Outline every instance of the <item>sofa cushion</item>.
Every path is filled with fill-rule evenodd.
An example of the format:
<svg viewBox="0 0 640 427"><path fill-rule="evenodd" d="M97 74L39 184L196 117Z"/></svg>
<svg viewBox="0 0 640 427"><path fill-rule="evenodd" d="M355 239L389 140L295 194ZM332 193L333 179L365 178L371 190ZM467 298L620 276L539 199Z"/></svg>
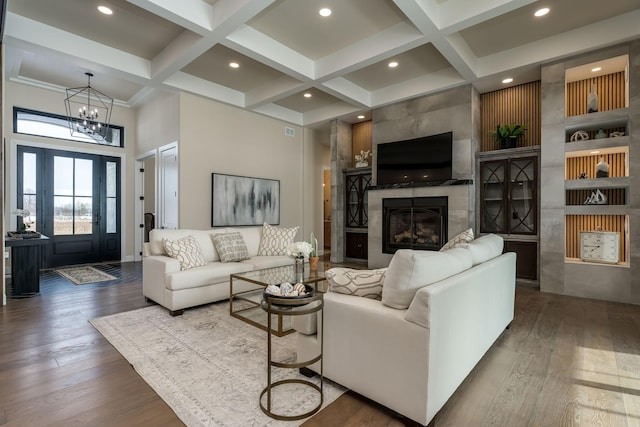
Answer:
<svg viewBox="0 0 640 427"><path fill-rule="evenodd" d="M163 238L164 247L166 252L170 257L175 258L179 261L181 270L185 270L206 265L207 263L202 256L200 245L192 235L176 240L171 240Z"/></svg>
<svg viewBox="0 0 640 427"><path fill-rule="evenodd" d="M330 291L344 294L357 296L374 299L380 299L382 294L383 282L387 268L371 270L359 270L348 268L332 268L324 272L325 276L330 285Z"/></svg>
<svg viewBox="0 0 640 427"><path fill-rule="evenodd" d="M228 233L220 233L212 234L211 237L216 250L220 258L221 262L235 262L245 260L249 258L248 251L242 235L238 232L230 232Z"/></svg>
<svg viewBox="0 0 640 427"><path fill-rule="evenodd" d="M504 245L503 238L495 234L490 234L479 237L463 246L470 251L473 261L473 265L476 265L485 262L502 254Z"/></svg>
<svg viewBox="0 0 640 427"><path fill-rule="evenodd" d="M214 262L203 266L183 271L171 273L167 275L166 288L172 291L176 291L195 288L215 284L219 284L225 288L228 297L230 274L235 274L247 272L252 270L252 266L239 262L230 263Z"/></svg>
<svg viewBox="0 0 640 427"><path fill-rule="evenodd" d="M221 232L225 229L202 230L188 229L152 229L149 234L149 244L151 255L168 255L164 247L163 238L173 241L190 235L193 236L200 246L202 256L207 262L220 261L219 257L214 247L210 234L217 231Z"/></svg>
<svg viewBox="0 0 640 427"><path fill-rule="evenodd" d="M255 256L241 262L246 264L253 265L253 269L265 269L275 267L292 265L295 261L291 258L286 256Z"/></svg>
<svg viewBox="0 0 640 427"><path fill-rule="evenodd" d="M473 262L470 251L460 248L455 248L442 252L405 249L398 250L394 255L387 270L382 289L382 303L393 308L404 309L408 308L417 290L424 286L428 285L459 273L471 267Z"/></svg>
<svg viewBox="0 0 640 427"><path fill-rule="evenodd" d="M263 227L263 231L257 255L259 256L263 256L286 255L286 247L293 242L294 239L299 227L287 228L275 227L265 223Z"/></svg>
<svg viewBox="0 0 640 427"><path fill-rule="evenodd" d="M239 232L242 236L248 251L248 255L251 257L257 255L259 246L261 239L263 228L262 226L253 226L249 227L225 228L225 233L235 232Z"/></svg>
<svg viewBox="0 0 640 427"><path fill-rule="evenodd" d="M461 245L461 244L468 243L474 240L474 235L473 230L474 229L470 228L460 233L448 241L439 251L445 251Z"/></svg>

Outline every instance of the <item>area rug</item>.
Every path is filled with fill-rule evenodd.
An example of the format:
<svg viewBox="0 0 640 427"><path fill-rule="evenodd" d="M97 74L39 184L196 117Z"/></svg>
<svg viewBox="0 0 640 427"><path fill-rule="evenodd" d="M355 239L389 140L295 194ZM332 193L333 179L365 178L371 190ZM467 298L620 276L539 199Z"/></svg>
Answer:
<svg viewBox="0 0 640 427"><path fill-rule="evenodd" d="M55 269L57 273L70 280L77 285L107 281L116 280L117 278L109 274L90 266L81 266L79 267L74 267Z"/></svg>
<svg viewBox="0 0 640 427"><path fill-rule="evenodd" d="M91 324L112 344L187 426L297 426L305 420L287 422L274 420L263 413L259 405L259 397L267 382L267 333L228 315L228 302L221 302L187 310L182 316L171 317L165 308L153 306L92 320ZM310 387L297 384L287 384L272 391L272 411L284 415L302 414L319 403L319 393ZM281 338L275 337L272 342L272 359L280 361L295 361L295 333ZM343 388L324 379L324 407L345 392ZM272 382L287 378L306 379L295 369L272 368ZM320 384L317 375L311 381Z"/></svg>

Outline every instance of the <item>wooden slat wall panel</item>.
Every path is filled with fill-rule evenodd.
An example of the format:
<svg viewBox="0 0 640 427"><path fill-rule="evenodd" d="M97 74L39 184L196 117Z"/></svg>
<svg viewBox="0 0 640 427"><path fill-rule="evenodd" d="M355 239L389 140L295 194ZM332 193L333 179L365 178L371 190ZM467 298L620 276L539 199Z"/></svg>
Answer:
<svg viewBox="0 0 640 427"><path fill-rule="evenodd" d="M362 151L371 151L372 145L372 123L373 122L369 121L357 123L352 125L352 148L354 156ZM355 160L356 159L352 158L352 166L355 166ZM368 160L369 164L371 164L371 155Z"/></svg>
<svg viewBox="0 0 640 427"><path fill-rule="evenodd" d="M565 228L566 243L565 252L567 258L580 258L580 231L591 231L600 229L603 231L612 231L620 233L620 246L619 250L621 262L627 262L628 258L626 241L627 237L626 229L627 219L626 215L566 215Z"/></svg>
<svg viewBox="0 0 640 427"><path fill-rule="evenodd" d="M587 99L591 88L591 84L594 84L594 89L598 96L598 111L606 111L625 107L625 72L617 72L588 79L567 83L566 88L566 117L587 114Z"/></svg>
<svg viewBox="0 0 640 427"><path fill-rule="evenodd" d="M599 190L606 196L607 200L606 205L625 205L626 201L625 190L622 188L608 188ZM585 201L595 190L588 189L590 190L583 189L585 190L566 190L566 205L576 206L577 205L583 205Z"/></svg>
<svg viewBox="0 0 640 427"><path fill-rule="evenodd" d="M570 157L566 159L566 165L565 170L566 172L565 179L578 179L578 177L582 172L586 172L588 178L596 178L596 164L599 163L601 157L604 157L605 162L609 164L609 177L622 177L627 176L626 157L625 153L611 153L609 154L599 154L590 156L574 157Z"/></svg>
<svg viewBox="0 0 640 427"><path fill-rule="evenodd" d="M541 137L541 118L540 114L541 108L540 81L529 83L487 93L481 95L481 144L480 151L490 151L498 148L494 137L489 135L490 131L495 130L498 125L505 124L522 124L528 128L518 140L517 147L524 147L540 145Z"/></svg>

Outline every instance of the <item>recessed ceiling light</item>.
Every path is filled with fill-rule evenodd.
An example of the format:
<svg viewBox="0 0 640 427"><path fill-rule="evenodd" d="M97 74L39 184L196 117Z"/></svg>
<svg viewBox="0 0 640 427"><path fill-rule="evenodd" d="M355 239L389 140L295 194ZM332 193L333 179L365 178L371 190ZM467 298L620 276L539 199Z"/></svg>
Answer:
<svg viewBox="0 0 640 427"><path fill-rule="evenodd" d="M388 64L389 69L390 68L394 68L398 66L398 62L394 61L390 62Z"/></svg>
<svg viewBox="0 0 640 427"><path fill-rule="evenodd" d="M100 11L100 12L106 15L112 15L113 13L112 9L109 8L109 7L102 5L101 5L96 8Z"/></svg>
<svg viewBox="0 0 640 427"><path fill-rule="evenodd" d="M324 17L326 17L330 16L332 12L331 9L327 8L323 8L319 10L319 14Z"/></svg>
<svg viewBox="0 0 640 427"><path fill-rule="evenodd" d="M305 92L303 96L306 98L311 98L312 96L312 94L307 92L306 94Z"/></svg>
<svg viewBox="0 0 640 427"><path fill-rule="evenodd" d="M602 68L600 67L596 67L590 70L593 72L597 72L602 70Z"/></svg>
<svg viewBox="0 0 640 427"><path fill-rule="evenodd" d="M538 9L534 14L537 17L541 17L549 13L550 9L545 7L545 8Z"/></svg>
<svg viewBox="0 0 640 427"><path fill-rule="evenodd" d="M363 119L366 117L363 115L358 115L357 118L359 119Z"/></svg>
<svg viewBox="0 0 640 427"><path fill-rule="evenodd" d="M234 68L239 68L239 64L236 62L230 62L229 65L229 67Z"/></svg>
<svg viewBox="0 0 640 427"><path fill-rule="evenodd" d="M514 79L512 78L506 78L502 80L503 85L504 84L507 84L513 82Z"/></svg>

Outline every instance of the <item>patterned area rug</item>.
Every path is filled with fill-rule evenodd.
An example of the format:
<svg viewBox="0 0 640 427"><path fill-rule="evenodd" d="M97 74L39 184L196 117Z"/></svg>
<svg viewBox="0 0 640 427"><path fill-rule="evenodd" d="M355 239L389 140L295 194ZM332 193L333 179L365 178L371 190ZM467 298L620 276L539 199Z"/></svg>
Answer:
<svg viewBox="0 0 640 427"><path fill-rule="evenodd" d="M182 421L189 426L297 426L305 420L291 422L277 421L265 415L259 407L259 397L267 382L267 333L228 315L227 301L187 310L182 316L172 317L159 305L91 320L91 324L122 354L142 377L173 410ZM272 393L272 411L280 414L293 415L304 413L319 403L319 393L310 387L297 384L276 387ZM295 361L295 333L281 338L272 339L272 359L280 361ZM338 397L346 390L324 379L324 407ZM272 368L272 382L285 378L306 379L295 369ZM317 375L311 380L319 384Z"/></svg>
<svg viewBox="0 0 640 427"><path fill-rule="evenodd" d="M57 273L70 280L77 285L107 281L116 280L117 278L109 274L89 266L82 266L80 267L74 267L55 269Z"/></svg>

